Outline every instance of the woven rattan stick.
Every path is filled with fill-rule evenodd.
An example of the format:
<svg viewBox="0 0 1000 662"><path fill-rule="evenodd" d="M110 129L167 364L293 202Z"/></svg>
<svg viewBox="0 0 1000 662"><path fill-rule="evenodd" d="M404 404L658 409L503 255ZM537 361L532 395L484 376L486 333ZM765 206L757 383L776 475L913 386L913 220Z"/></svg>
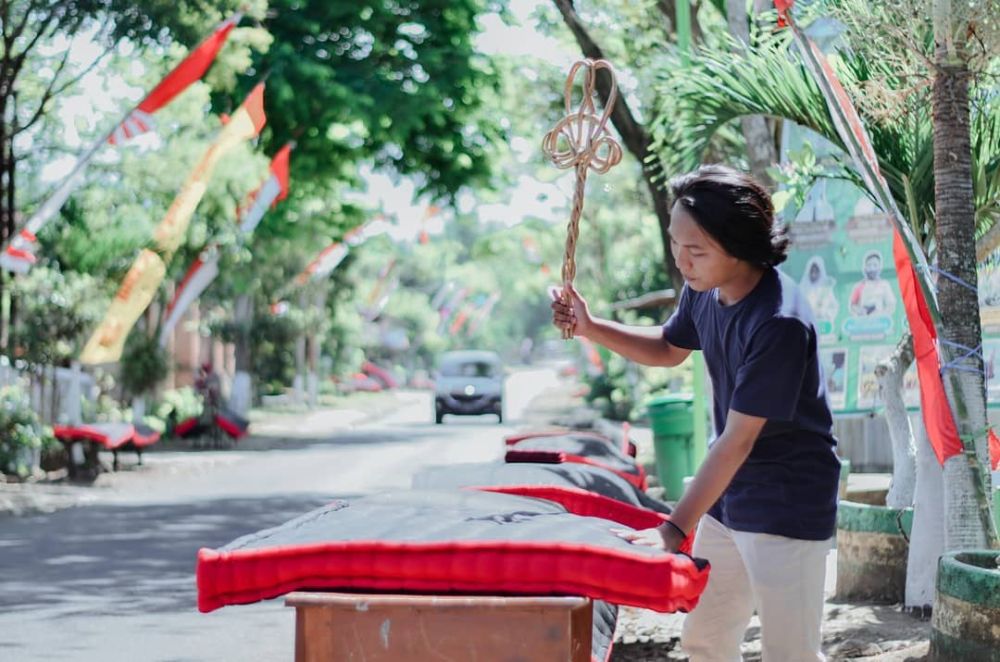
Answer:
<svg viewBox="0 0 1000 662"><path fill-rule="evenodd" d="M567 234L562 271L563 288L562 298L565 303L570 304L569 288L576 275L575 251L579 233L579 223L583 208L586 178L589 170L604 173L620 162L622 155L621 147L611 135L606 126L617 96L617 85L613 67L605 60L588 60L577 61L570 70L565 84L564 95L566 114L543 138L542 148L547 157L559 168L575 168L576 182L570 220L567 227ZM594 102L596 77L598 69L606 69L611 79L611 86L606 104L602 114L598 117ZM572 95L576 76L582 69L584 73L582 102L575 113L572 109ZM565 328L562 337L568 339L573 337L573 328ZM565 145L560 145L560 139L564 139Z"/></svg>

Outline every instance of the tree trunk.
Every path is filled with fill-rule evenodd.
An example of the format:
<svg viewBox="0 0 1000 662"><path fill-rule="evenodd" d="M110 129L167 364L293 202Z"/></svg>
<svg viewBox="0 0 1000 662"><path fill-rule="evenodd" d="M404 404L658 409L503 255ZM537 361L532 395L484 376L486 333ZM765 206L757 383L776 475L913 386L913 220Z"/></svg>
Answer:
<svg viewBox="0 0 1000 662"><path fill-rule="evenodd" d="M8 150L6 161L6 212L4 237L13 237L16 232L16 157L14 150L12 130L6 137ZM15 352L17 340L17 301L12 287L8 294L7 342L5 346L9 356L15 356ZM15 91L10 97L12 122L8 126L13 129L17 108L17 95Z"/></svg>
<svg viewBox="0 0 1000 662"><path fill-rule="evenodd" d="M741 128L746 144L747 155L751 172L756 179L770 190L774 190L775 183L766 170L779 160L773 133L773 123L761 115L741 117ZM745 47L750 44L749 18L745 0L726 0L727 18L730 34Z"/></svg>
<svg viewBox="0 0 1000 662"><path fill-rule="evenodd" d="M251 370L252 360L250 342L250 333L253 315L253 307L252 298L248 293L236 297L234 308L234 319L237 330L235 338L235 369L229 403L229 407L241 416L246 416L251 406L253 391L252 387Z"/></svg>
<svg viewBox="0 0 1000 662"><path fill-rule="evenodd" d="M940 276L936 285L943 328L938 331L946 347L958 347L949 354L959 357L943 374L961 438L974 440L966 444L967 452L947 459L944 467L946 542L947 550L983 547L994 536L987 496L988 482L986 440L987 425L985 388L981 350L982 339L978 301L975 254L975 229L970 145L969 73L953 30L950 0L934 0L936 74L933 86L933 143L937 256L938 266L947 276Z"/></svg>
<svg viewBox="0 0 1000 662"><path fill-rule="evenodd" d="M912 427L916 444L916 484L914 496L914 516L908 553L904 603L905 608L922 611L930 608L934 600L938 559L945 550L944 539L945 510L944 505L944 475L928 439L921 413L913 415Z"/></svg>
<svg viewBox="0 0 1000 662"><path fill-rule="evenodd" d="M297 404L302 404L306 402L306 396L305 392L306 386L305 381L306 369L306 342L307 331L304 329L297 334L295 345L295 376L293 380L293 385L294 399ZM304 312L308 310L308 300L304 291L300 293L299 302L299 309Z"/></svg>
<svg viewBox="0 0 1000 662"><path fill-rule="evenodd" d="M322 349L322 335L316 331L316 326L310 330L308 341L308 351L307 360L308 366L307 387L309 406L314 408L318 406L318 393L320 376L319 374ZM315 311L319 314L326 310L326 290L321 283L314 292L312 304Z"/></svg>
<svg viewBox="0 0 1000 662"><path fill-rule="evenodd" d="M0 246L7 241L8 216L13 214L13 208L8 208L7 200L9 161L13 160L12 141L10 137L13 129L7 120L7 96L0 96ZM3 305L4 295L9 277L5 270L0 269L0 353L6 353L9 327Z"/></svg>
<svg viewBox="0 0 1000 662"><path fill-rule="evenodd" d="M913 361L913 348L912 337L907 334L899 343L894 353L887 359L876 366L875 373L880 386L893 454L893 472L889 491L886 500L886 505L891 508L901 509L913 506L916 476L914 443L903 397L903 375Z"/></svg>
<svg viewBox="0 0 1000 662"><path fill-rule="evenodd" d="M651 139L644 126L637 121L623 96L619 94L610 118L622 141L624 147L642 166L642 171L657 217L660 230L664 264L667 276L678 293L684 282L672 256L668 231L671 206L669 192L657 180L661 173L658 166L658 160L650 150ZM590 36L575 10L572 0L554 0L555 4L585 57L595 60L605 58L602 49ZM610 78L606 71L600 70L596 79L596 87L601 101L606 104L610 94Z"/></svg>
<svg viewBox="0 0 1000 662"><path fill-rule="evenodd" d="M67 392L66 418L69 425L79 425L82 421L82 404L81 400L83 396L81 364L74 359L71 364L71 377Z"/></svg>
<svg viewBox="0 0 1000 662"><path fill-rule="evenodd" d="M132 416L134 424L141 424L146 414L146 396L144 394L133 396L132 401Z"/></svg>

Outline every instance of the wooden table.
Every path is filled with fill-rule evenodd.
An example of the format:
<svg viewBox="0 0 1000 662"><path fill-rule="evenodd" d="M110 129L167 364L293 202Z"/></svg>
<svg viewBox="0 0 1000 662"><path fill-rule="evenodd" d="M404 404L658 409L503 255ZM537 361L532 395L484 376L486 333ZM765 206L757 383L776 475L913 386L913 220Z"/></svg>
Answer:
<svg viewBox="0 0 1000 662"><path fill-rule="evenodd" d="M352 594L325 592L296 592L287 595L285 604L296 608L295 662L349 662L355 660L370 662L414 662L452 660L485 662L591 662L592 606L589 597L565 597L442 596L387 594Z"/></svg>

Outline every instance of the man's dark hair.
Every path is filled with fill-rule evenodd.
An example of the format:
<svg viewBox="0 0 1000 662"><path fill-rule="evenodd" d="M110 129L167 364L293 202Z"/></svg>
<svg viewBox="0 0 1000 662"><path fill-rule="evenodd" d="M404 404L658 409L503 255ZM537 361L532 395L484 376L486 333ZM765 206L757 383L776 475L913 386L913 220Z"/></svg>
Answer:
<svg viewBox="0 0 1000 662"><path fill-rule="evenodd" d="M764 187L748 174L722 165L704 165L694 171L674 178L669 183L676 204L681 205L710 236L732 257L760 266L775 266L786 260L789 243L785 228L775 223L773 206L770 195Z"/></svg>

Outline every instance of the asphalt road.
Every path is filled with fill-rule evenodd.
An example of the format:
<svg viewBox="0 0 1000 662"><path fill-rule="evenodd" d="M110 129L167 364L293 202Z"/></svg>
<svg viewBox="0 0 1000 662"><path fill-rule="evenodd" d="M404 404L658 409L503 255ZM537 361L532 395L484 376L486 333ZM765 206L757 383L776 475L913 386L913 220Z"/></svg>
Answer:
<svg viewBox="0 0 1000 662"><path fill-rule="evenodd" d="M43 660L121 662L154 661L292 660L294 612L279 599L202 614L195 609L194 563L199 547L219 547L246 533L273 526L338 497L408 488L413 474L426 465L489 460L501 456L501 435L519 425L526 405L544 390L559 387L554 371L542 368L515 372L507 384L507 423L500 427L493 416L446 419L444 426L433 424L430 394L410 392L399 395L375 421L347 426L332 413L327 423L320 413L268 424L268 433L282 432L278 440L242 445L231 451L151 453L144 468L123 472L110 489L93 488L83 505L48 514L0 519L0 662Z"/></svg>

